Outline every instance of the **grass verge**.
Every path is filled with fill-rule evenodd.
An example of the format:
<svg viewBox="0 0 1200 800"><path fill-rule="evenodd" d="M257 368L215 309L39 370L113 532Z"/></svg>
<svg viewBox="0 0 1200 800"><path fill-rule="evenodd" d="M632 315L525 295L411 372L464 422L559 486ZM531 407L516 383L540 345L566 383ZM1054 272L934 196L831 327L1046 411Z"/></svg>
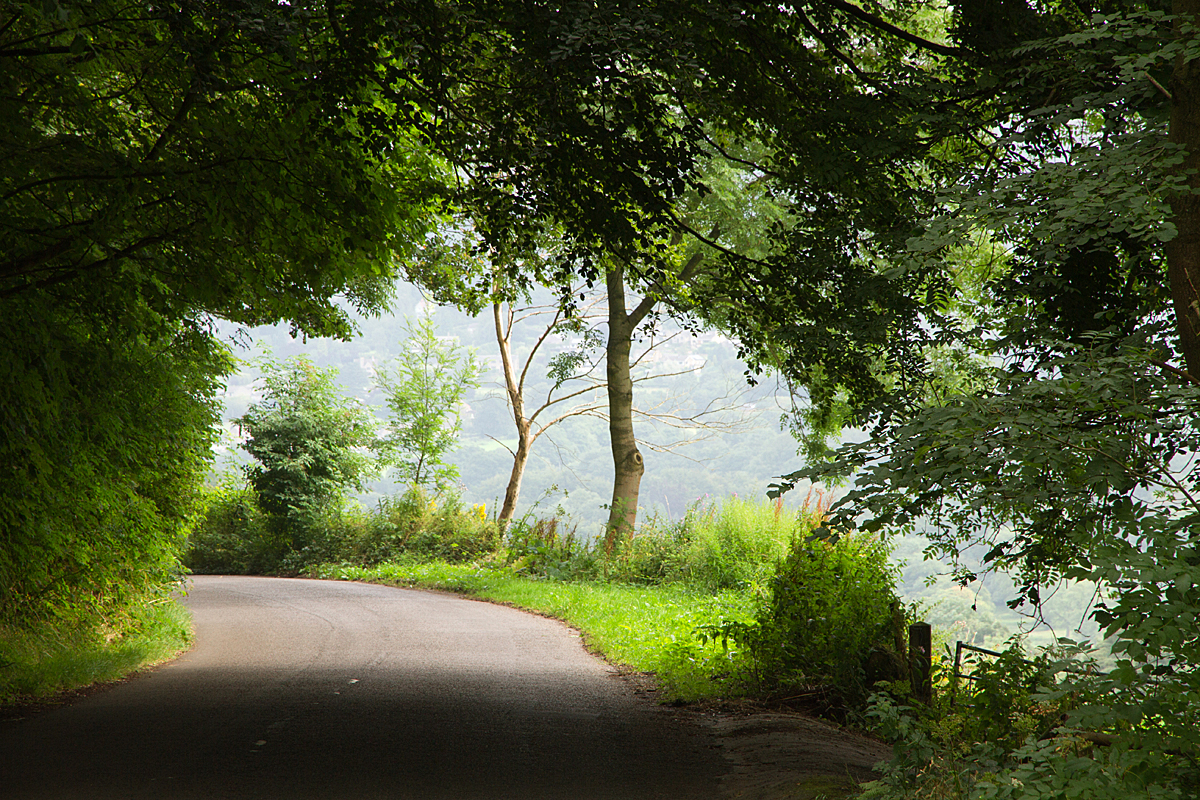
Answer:
<svg viewBox="0 0 1200 800"><path fill-rule="evenodd" d="M190 646L193 635L191 615L177 599L144 606L119 632L100 633L94 630L43 629L35 633L0 628L0 709L51 699L59 694L83 687L117 680L143 668L164 662Z"/></svg>
<svg viewBox="0 0 1200 800"><path fill-rule="evenodd" d="M679 584L646 587L594 582L564 582L518 576L510 570L441 562L400 561L369 567L324 565L310 569L307 574L319 578L363 581L397 586L447 590L507 604L560 619L581 631L586 644L611 662L642 672L654 672L668 700L693 700L738 692L738 653L713 642L703 643L696 637L695 628L728 620L751 620L756 602L750 591L697 592Z"/></svg>

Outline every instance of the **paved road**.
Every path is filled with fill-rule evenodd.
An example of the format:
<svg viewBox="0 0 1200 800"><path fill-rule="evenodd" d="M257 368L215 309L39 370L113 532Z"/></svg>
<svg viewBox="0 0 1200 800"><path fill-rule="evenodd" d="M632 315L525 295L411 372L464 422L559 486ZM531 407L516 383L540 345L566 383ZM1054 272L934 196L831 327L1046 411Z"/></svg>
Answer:
<svg viewBox="0 0 1200 800"><path fill-rule="evenodd" d="M0 722L0 796L18 798L423 798L714 798L720 755L702 737L638 697L601 662L584 652L577 635L559 623L503 607L441 595L368 585L314 581L212 576L196 578L187 602L196 616L197 646L171 665L70 706L17 721Z"/></svg>

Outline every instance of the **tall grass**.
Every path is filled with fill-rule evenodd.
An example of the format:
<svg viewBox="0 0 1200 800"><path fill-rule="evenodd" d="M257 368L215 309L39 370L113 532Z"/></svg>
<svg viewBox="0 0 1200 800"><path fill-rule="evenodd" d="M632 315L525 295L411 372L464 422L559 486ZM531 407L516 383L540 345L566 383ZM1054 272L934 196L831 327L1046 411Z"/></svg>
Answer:
<svg viewBox="0 0 1200 800"><path fill-rule="evenodd" d="M80 687L119 679L138 669L168 660L189 646L192 640L191 614L176 600L164 599L133 610L120 626L99 630L89 626L63 627L43 626L33 629L0 628L0 707L37 700Z"/></svg>
<svg viewBox="0 0 1200 800"><path fill-rule="evenodd" d="M617 548L605 566L607 576L615 580L647 584L685 583L699 590L762 589L796 542L805 538L820 524L825 509L822 495L812 493L799 509L788 509L779 501L752 501L732 497L719 504L703 499L693 504L681 520L673 521L652 517L644 522L637 535Z"/></svg>
<svg viewBox="0 0 1200 800"><path fill-rule="evenodd" d="M785 509L781 502L749 501L734 497L721 504L695 504L684 518L683 525L688 530L684 574L689 583L705 588L719 590L763 584L773 575L777 564L786 557L796 539L809 533L818 519L807 506L797 510Z"/></svg>

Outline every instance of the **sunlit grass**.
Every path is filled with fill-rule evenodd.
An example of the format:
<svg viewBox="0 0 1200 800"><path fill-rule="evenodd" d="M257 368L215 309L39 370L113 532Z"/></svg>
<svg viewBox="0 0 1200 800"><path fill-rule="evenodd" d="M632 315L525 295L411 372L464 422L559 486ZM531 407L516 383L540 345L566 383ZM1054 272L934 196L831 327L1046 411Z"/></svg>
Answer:
<svg viewBox="0 0 1200 800"><path fill-rule="evenodd" d="M697 627L730 619L751 619L755 601L750 591L702 592L679 585L641 587L617 584L540 580L517 576L508 570L437 562L400 562L368 568L325 566L309 573L317 577L374 582L399 586L449 590L508 604L560 619L580 630L587 644L613 663L656 674L667 697L689 700L729 693L737 688L731 684L736 657L717 643L702 644L695 634Z"/></svg>
<svg viewBox="0 0 1200 800"><path fill-rule="evenodd" d="M148 605L121 632L103 636L91 631L45 628L34 633L0 628L0 706L12 705L48 697L64 691L119 679L141 668L163 662L190 646L193 636L191 615L177 600Z"/></svg>

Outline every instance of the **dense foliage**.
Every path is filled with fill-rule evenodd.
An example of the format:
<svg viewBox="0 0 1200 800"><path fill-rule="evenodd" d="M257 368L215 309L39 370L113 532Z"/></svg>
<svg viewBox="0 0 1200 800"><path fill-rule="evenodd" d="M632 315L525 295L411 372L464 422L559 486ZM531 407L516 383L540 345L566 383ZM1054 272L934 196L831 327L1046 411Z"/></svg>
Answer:
<svg viewBox="0 0 1200 800"><path fill-rule="evenodd" d="M481 505L467 510L454 495L429 496L421 487L413 487L400 495L382 500L375 509L366 509L331 501L300 518L293 518L292 537L284 542L275 534L253 490L233 479L205 492L205 513L190 535L183 562L195 573L236 574L264 574L293 573L328 561L372 566L392 559L413 558L438 559L453 563L467 562L494 554L501 539L496 521L487 518Z"/></svg>
<svg viewBox="0 0 1200 800"><path fill-rule="evenodd" d="M1018 693L1056 709L1048 728L1000 735L983 729L973 744L974 770L960 775L964 796L978 784L1005 784L1010 776L1029 787L1025 795L1006 788L1006 796L1040 796L1048 780L1090 787L1089 796L1118 797L1150 785L1171 796L1196 778L1194 761L1200 720L1196 697L1200 664L1196 626L1200 561L1196 556L1196 474L1192 455L1200 445L1195 424L1198 388L1161 367L1143 339L1112 341L1097 336L1088 346L1059 345L1066 354L999 375L994 392L969 394L917 414L885 435L845 450L836 466L857 469L855 487L830 524L850 526L856 516L869 530L920 526L931 542L930 553L955 560L969 546L984 545L984 568L1010 570L1020 576L1020 595L1011 602L1037 606L1063 580L1092 582L1097 588L1091 613L1109 638L1116 667L1099 675L1083 653L1039 674ZM906 789L941 797L950 753L933 747L923 757L938 761L938 769L921 768ZM1110 746L1095 758L1057 763L1054 754L1076 747L1077 736L1099 734ZM916 737L920 729L892 724L891 732ZM960 565L959 578L966 584L977 574Z"/></svg>
<svg viewBox="0 0 1200 800"><path fill-rule="evenodd" d="M876 794L885 797L1195 796L1197 739L1196 558L1195 401L1192 256L1196 226L1186 151L1196 147L1190 64L1195 55L1194 7L1177 2L1173 18L1161 6L1124 3L1082 14L1075 7L1012 5L1008 37L983 39L971 12L959 11L957 37L992 56L981 68L997 82L987 101L995 116L964 148L988 147L948 175L943 207L907 245L914 264L950 266L952 275L990 249L980 292L948 303L944 336L953 347L985 356L973 381L882 424L866 442L845 447L831 465L805 474L854 475L854 487L831 519L831 529L919 530L931 540L930 554L955 560L971 545L983 545L985 569L1013 570L1021 579L1014 603L1033 609L1063 580L1090 581L1097 587L1091 614L1112 644L1115 667L1105 675L1070 647L1021 681L997 687L996 706L979 712L994 723L1024 719L1025 727L1000 724L975 728L943 709L923 713L878 697L876 715L897 744L899 755ZM957 576L965 584L975 580L978 569L961 564Z"/></svg>
<svg viewBox="0 0 1200 800"><path fill-rule="evenodd" d="M361 488L362 481L375 467L366 449L375 442L374 417L356 401L343 397L334 382L334 370L315 367L307 358L300 357L279 362L266 358L261 360L264 389L262 396L237 423L246 438L241 445L256 461L246 467L247 478L257 495L259 506L272 520L285 542L304 528L303 522L331 504L338 504L348 488Z"/></svg>
<svg viewBox="0 0 1200 800"><path fill-rule="evenodd" d="M0 342L0 626L67 626L112 633L177 577L179 552L211 454L220 380L232 364L210 324L214 315L246 324L290 320L299 332L348 335L351 326L333 298L343 294L360 310L375 307L386 297L395 254L425 221L429 164L416 149L368 142L355 125L346 85L329 79L336 57L328 19L299 4L185 2L162 4L104 0L97 2L0 3Z"/></svg>
<svg viewBox="0 0 1200 800"><path fill-rule="evenodd" d="M0 345L0 414L6 434L0 437L3 501L0 505L0 634L12 628L113 625L161 592L179 573L177 556L194 510L191 499L208 468L220 408L212 400L220 374L229 366L226 354L204 335L182 328L130 339L101 324L63 314L61 310L29 298L22 305L9 305Z"/></svg>
<svg viewBox="0 0 1200 800"><path fill-rule="evenodd" d="M424 207L426 165L417 150L387 144L366 142L335 70L342 61L327 17L305 4L181 2L155 6L129 0L101 0L91 3L0 4L0 68L4 77L0 101L4 202L0 215L4 247L0 270L0 298L87 298L89 315L114 314L125 330L142 330L157 317L176 319L204 311L249 324L287 319L309 334L347 333L346 316L330 300L344 293L361 309L379 304L395 246L403 246Z"/></svg>

